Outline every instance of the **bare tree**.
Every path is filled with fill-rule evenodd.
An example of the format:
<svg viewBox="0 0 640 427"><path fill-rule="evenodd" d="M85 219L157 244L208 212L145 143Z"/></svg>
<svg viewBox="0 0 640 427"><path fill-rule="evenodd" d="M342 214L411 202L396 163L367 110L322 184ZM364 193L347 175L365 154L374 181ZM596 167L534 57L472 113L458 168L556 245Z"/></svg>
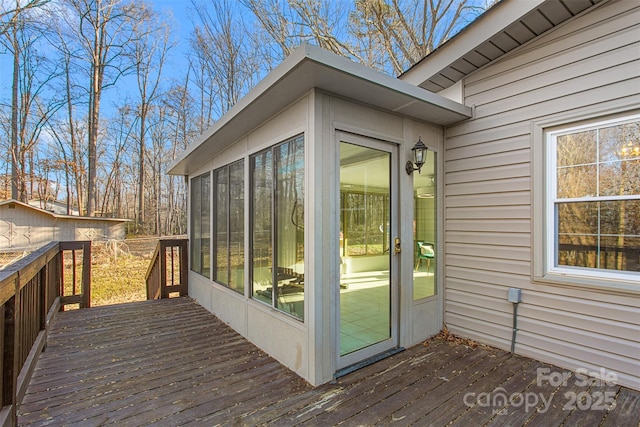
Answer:
<svg viewBox="0 0 640 427"><path fill-rule="evenodd" d="M59 42L54 45L60 46L60 50L64 69L64 98L66 102L66 132L62 131L54 134L58 143L65 154L64 163L67 169L67 176L72 176L74 179L78 211L82 214L84 208L86 208L84 196L86 192L86 170L84 158L81 152L81 141L84 139L79 136L79 127L74 116L74 104L80 97L74 89L73 71L72 69L73 65L72 61L74 54L70 47L63 36L59 34ZM66 152L63 141L65 138L61 135L66 135L70 154L70 159L66 156ZM71 211L72 200L67 199L67 212ZM68 189L68 194L72 193Z"/></svg>
<svg viewBox="0 0 640 427"><path fill-rule="evenodd" d="M138 36L132 44L132 50L131 55L135 70L139 95L138 123L139 127L137 138L139 150L138 167L139 171L138 178L138 199L137 226L138 230L145 229L145 194L144 190L146 181L145 165L146 151L146 140L149 114L152 107L160 95L159 87L163 70L169 50L173 45L170 38L170 30L166 21L161 21L159 16L152 10L141 4L141 21L137 23L135 30Z"/></svg>
<svg viewBox="0 0 640 427"><path fill-rule="evenodd" d="M260 65L253 53L253 48L239 11L234 2L224 0L206 5L201 3L193 3L201 24L196 26L192 42L192 46L195 51L199 52L201 69L206 75L202 80L208 80L215 91L215 96L211 99L218 104L211 105L218 118L230 109L257 81ZM209 107L205 106L204 111Z"/></svg>
<svg viewBox="0 0 640 427"><path fill-rule="evenodd" d="M83 191L77 187L81 187L84 168L79 167L76 163L79 154L74 148L73 143L69 144L65 139L70 136L64 123L49 122L49 133L52 137L51 145L48 151L49 157L54 164L56 169L61 170L64 177L66 200L66 214L71 215L74 204L74 199L78 202L77 206L81 208L80 198L83 193ZM75 182L77 195L74 195L74 184Z"/></svg>
<svg viewBox="0 0 640 427"><path fill-rule="evenodd" d="M47 100L46 92L50 90L51 82L56 78L58 71L45 56L41 54L37 45L41 45L43 31L35 18L23 10L4 34L0 38L0 42L11 54L13 61L10 130L12 175L12 198L26 202L28 198L27 179L27 170L32 170L27 164L44 126L50 118L62 104L59 100L55 100L51 97ZM20 6L17 1L16 7Z"/></svg>
<svg viewBox="0 0 640 427"><path fill-rule="evenodd" d="M310 41L330 51L342 55L389 74L398 74L422 58L464 26L469 17L475 18L483 9L475 0L358 0L354 3L339 0L327 2L315 0L241 0L242 4L253 13L269 40L262 51L272 53L267 62L275 58L278 63L304 41Z"/></svg>
<svg viewBox="0 0 640 427"><path fill-rule="evenodd" d="M334 53L357 59L355 52L352 48L348 35L343 29L347 28L348 13L351 3L343 0L337 0L325 2L313 0L241 0L242 4L251 11L261 25L263 33L252 34L263 54L262 59L266 61L270 68L285 58L303 42L310 41L325 49ZM271 43L260 43L260 39L267 38Z"/></svg>
<svg viewBox="0 0 640 427"><path fill-rule="evenodd" d="M189 84L189 74L187 74L183 85L174 85L164 96L165 121L169 126L170 130L167 135L171 149L168 157L170 161L176 159L178 155L190 142L194 141L197 135L201 132L194 119L197 115L194 106L194 101L188 90ZM181 177L169 176L167 180L167 216L165 232L172 234L184 234L186 230L186 210L187 188L186 183Z"/></svg>
<svg viewBox="0 0 640 427"><path fill-rule="evenodd" d="M198 131L202 133L211 125L214 119L213 114L214 99L216 94L215 83L210 75L207 71L208 67L207 62L207 55L205 55L198 49L194 47L195 51L188 61L190 61L189 68L187 72L187 77L193 71L195 88L197 95L193 97L198 99L199 113L196 119Z"/></svg>
<svg viewBox="0 0 640 427"><path fill-rule="evenodd" d="M0 0L0 35L2 35L17 24L23 13L29 10L42 7L51 0L28 0L24 1L16 0Z"/></svg>
<svg viewBox="0 0 640 427"><path fill-rule="evenodd" d="M281 61L292 53L301 42L301 30L296 28L292 13L286 1L278 0L240 0L254 15L268 36L279 50L277 54L273 52L266 57L272 62L275 56L275 61Z"/></svg>
<svg viewBox="0 0 640 427"><path fill-rule="evenodd" d="M69 37L77 41L79 49L74 54L74 59L82 65L87 81L86 89L88 110L87 120L88 126L88 166L86 212L90 217L94 215L97 203L97 181L98 141L100 129L101 103L103 92L117 83L120 77L130 72L133 67L124 47L134 42L138 35L135 29L135 23L141 20L142 8L133 3L124 4L118 0L66 0L66 4L71 9L64 14Z"/></svg>
<svg viewBox="0 0 640 427"><path fill-rule="evenodd" d="M485 9L471 0L356 0L355 9L350 18L350 31L354 42L357 46L358 55L366 65L391 74L399 74L431 52Z"/></svg>
<svg viewBox="0 0 640 427"><path fill-rule="evenodd" d="M134 108L127 104L118 109L118 115L111 121L107 127L108 138L111 143L108 150L105 151L106 162L104 174L105 178L102 200L100 207L100 212L109 212L120 218L122 214L122 166L125 161L124 157L126 150L134 144L134 138L135 128L139 120Z"/></svg>

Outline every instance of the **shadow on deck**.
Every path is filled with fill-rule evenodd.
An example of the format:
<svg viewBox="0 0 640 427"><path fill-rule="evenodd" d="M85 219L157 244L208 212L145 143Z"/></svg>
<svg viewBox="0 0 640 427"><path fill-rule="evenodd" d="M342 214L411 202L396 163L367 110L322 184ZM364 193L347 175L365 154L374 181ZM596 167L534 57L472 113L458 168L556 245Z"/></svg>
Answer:
<svg viewBox="0 0 640 427"><path fill-rule="evenodd" d="M564 372L560 369L499 350L481 347L474 349L434 339L345 376L333 383L314 388L243 338L188 297L184 297L63 312L57 314L50 331L47 349L40 357L18 413L19 425L76 425L89 426L116 423L120 425L249 425L370 425L533 425L636 426L640 420L640 393L615 385L598 384L580 387L570 378L566 386L555 387L546 382L537 386L537 368L549 368L551 372ZM511 404L502 405L501 396L512 399ZM583 400L571 400L579 395Z"/></svg>

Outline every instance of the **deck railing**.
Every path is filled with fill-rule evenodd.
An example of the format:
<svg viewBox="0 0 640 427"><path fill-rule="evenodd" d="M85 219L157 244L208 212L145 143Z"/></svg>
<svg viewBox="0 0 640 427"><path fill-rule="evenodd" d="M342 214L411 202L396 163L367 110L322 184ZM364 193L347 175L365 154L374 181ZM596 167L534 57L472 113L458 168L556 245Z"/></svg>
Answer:
<svg viewBox="0 0 640 427"><path fill-rule="evenodd" d="M602 269L632 271L640 271L640 248L635 243L635 247L627 246L628 247L585 245L579 244L563 243L558 246L558 257L562 266L577 266L581 267L586 266L593 267L597 266Z"/></svg>
<svg viewBox="0 0 640 427"><path fill-rule="evenodd" d="M91 242L52 242L9 266L0 272L0 427L15 425L17 407L23 396L39 355L46 346L46 335L53 316L66 304L79 304L80 308L89 307L90 290ZM64 251L72 251L73 264L68 267L72 270L73 283L68 285L65 292L64 268ZM76 286L76 251L82 251L82 282ZM64 296L71 291L72 295Z"/></svg>
<svg viewBox="0 0 640 427"><path fill-rule="evenodd" d="M167 298L176 293L185 297L188 293L188 260L187 239L160 239L155 250L146 275L147 300Z"/></svg>
<svg viewBox="0 0 640 427"><path fill-rule="evenodd" d="M89 308L91 296L91 272L92 250L90 241L74 241L70 242L60 242L62 266L71 264L71 277L65 277L65 268L62 269L61 279L64 284L61 294L61 299L62 311L68 305L78 304L79 308ZM82 265L81 273L78 275L77 266ZM65 254L70 254L70 263L68 258L64 258Z"/></svg>

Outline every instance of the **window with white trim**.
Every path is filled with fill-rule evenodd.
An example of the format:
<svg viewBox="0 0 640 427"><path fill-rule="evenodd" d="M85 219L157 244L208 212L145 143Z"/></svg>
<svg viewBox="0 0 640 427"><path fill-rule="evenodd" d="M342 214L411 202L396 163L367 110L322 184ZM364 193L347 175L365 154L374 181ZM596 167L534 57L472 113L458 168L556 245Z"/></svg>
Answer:
<svg viewBox="0 0 640 427"><path fill-rule="evenodd" d="M252 298L291 315L300 320L304 320L304 282L305 258L304 243L305 239L304 226L305 163L304 134L291 139L250 156L250 225L251 262L249 266Z"/></svg>
<svg viewBox="0 0 640 427"><path fill-rule="evenodd" d="M212 179L215 205L213 211L213 240L212 244L213 256L213 280L241 294L244 294L244 161L241 160L212 171Z"/></svg>
<svg viewBox="0 0 640 427"><path fill-rule="evenodd" d="M191 249L190 254L191 270L204 276L210 279L210 269L211 265L210 250L210 226L211 214L210 199L211 195L210 186L210 173L208 172L199 176L192 178L190 198L191 210L190 241Z"/></svg>
<svg viewBox="0 0 640 427"><path fill-rule="evenodd" d="M547 194L547 271L553 273L571 274L627 280L638 277L640 270L640 114L613 120L605 120L551 131L547 133L547 159L548 171Z"/></svg>

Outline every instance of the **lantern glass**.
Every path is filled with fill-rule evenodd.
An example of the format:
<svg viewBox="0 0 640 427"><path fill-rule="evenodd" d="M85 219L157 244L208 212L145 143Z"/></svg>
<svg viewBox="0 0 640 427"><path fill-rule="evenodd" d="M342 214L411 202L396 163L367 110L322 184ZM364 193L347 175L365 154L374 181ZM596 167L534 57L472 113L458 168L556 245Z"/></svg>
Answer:
<svg viewBox="0 0 640 427"><path fill-rule="evenodd" d="M410 175L416 170L420 173L422 167L425 163L426 159L426 155L428 150L427 148L421 140L421 137L419 139L411 150L413 151L414 162L408 161L405 167L406 172Z"/></svg>

